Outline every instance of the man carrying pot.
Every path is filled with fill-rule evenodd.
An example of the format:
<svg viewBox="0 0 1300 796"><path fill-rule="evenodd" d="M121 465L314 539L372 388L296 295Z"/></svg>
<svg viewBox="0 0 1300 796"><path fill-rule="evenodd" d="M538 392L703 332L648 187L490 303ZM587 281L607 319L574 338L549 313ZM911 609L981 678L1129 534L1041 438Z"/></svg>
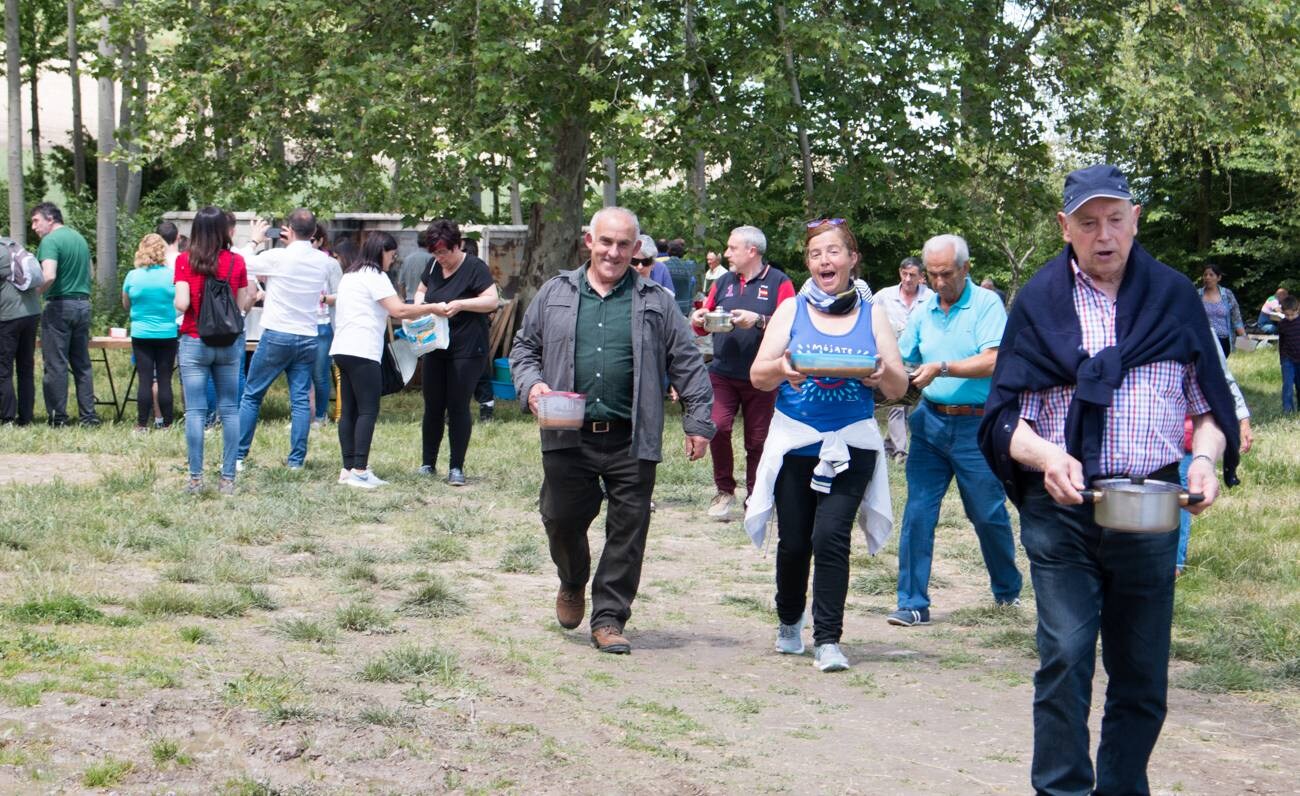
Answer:
<svg viewBox="0 0 1300 796"><path fill-rule="evenodd" d="M1022 543L1029 559L1037 603L1040 668L1035 677L1032 785L1038 793L1149 793L1146 768L1165 717L1177 530L1144 533L1122 532L1097 524L1099 505L1084 504L1080 491L1100 478L1135 476L1177 484L1185 413L1193 417L1192 463L1188 472L1188 489L1205 497L1188 511L1199 513L1213 504L1219 492L1214 463L1223 456L1225 483L1235 484L1238 443L1233 403L1197 293L1187 278L1154 259L1134 240L1141 208L1133 203L1127 179L1116 167L1104 164L1074 171L1065 179L1064 206L1058 217L1066 247L1024 286L1011 310L980 432L981 449L1020 511ZM1095 770L1090 755L1088 720L1098 632L1109 682Z"/></svg>
<svg viewBox="0 0 1300 796"><path fill-rule="evenodd" d="M665 377L680 396L686 455L691 460L702 458L715 429L710 417L713 394L703 360L671 295L628 268L640 232L636 215L623 208L607 207L594 214L585 238L591 261L575 270L563 271L544 284L528 307L511 353L511 371L522 402L536 415L539 398L552 390L584 392L586 403L582 427L577 430L541 430L544 475L539 506L560 583L555 615L562 628L576 628L585 617L585 589L591 566L587 532L604 499L608 500L604 549L592 583L591 638L601 652L627 654L632 647L623 633L639 584L657 464L662 458Z"/></svg>

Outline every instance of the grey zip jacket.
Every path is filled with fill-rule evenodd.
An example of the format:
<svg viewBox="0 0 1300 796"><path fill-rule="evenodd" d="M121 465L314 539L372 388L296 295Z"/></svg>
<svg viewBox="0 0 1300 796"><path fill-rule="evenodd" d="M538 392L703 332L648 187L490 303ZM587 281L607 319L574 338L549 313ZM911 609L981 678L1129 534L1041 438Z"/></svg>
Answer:
<svg viewBox="0 0 1300 796"><path fill-rule="evenodd" d="M677 391L682 408L684 434L712 439L716 429L711 420L713 392L703 358L693 341L694 335L671 295L660 286L637 276L633 291L633 360L635 364L632 403L634 408L630 454L641 460L661 462L664 418L663 375ZM529 391L540 381L557 391L574 391L575 336L581 269L561 272L544 284L526 310L520 330L516 333L510 358L512 376L522 408L527 412ZM580 430L540 430L543 452L580 446Z"/></svg>

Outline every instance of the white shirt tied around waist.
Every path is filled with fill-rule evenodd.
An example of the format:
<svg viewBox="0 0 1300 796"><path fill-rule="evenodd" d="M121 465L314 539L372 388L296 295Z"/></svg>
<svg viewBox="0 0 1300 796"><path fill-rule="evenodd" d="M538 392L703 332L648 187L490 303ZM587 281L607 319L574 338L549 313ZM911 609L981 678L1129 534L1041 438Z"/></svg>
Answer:
<svg viewBox="0 0 1300 796"><path fill-rule="evenodd" d="M814 471L812 488L824 491L817 483L828 481L848 466L850 447L877 452L874 471L859 507L858 523L865 535L869 554L874 555L882 548L892 531L892 508L882 438L874 417L868 417L836 431L821 432L776 410L773 416L756 474L754 492L749 497L744 523L746 531L757 548L761 548L765 539L768 521L774 508L774 493L776 481L786 453L820 442L819 461Z"/></svg>
<svg viewBox="0 0 1300 796"><path fill-rule="evenodd" d="M261 320L262 328L288 334L312 337L317 336L317 309L320 303L322 292L331 292L331 277L341 269L335 259L312 247L307 241L295 241L282 248L271 249L254 255L244 251L249 275L266 279L266 293Z"/></svg>

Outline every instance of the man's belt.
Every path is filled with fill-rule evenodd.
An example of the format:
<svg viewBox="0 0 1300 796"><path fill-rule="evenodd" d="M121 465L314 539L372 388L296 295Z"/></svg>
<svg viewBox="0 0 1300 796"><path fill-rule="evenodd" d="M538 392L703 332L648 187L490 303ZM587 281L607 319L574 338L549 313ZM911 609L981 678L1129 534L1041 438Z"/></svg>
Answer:
<svg viewBox="0 0 1300 796"><path fill-rule="evenodd" d="M46 297L46 302L69 301L76 301L89 300L89 295L70 294L69 294L50 297Z"/></svg>
<svg viewBox="0 0 1300 796"><path fill-rule="evenodd" d="M586 419L581 428L582 431L590 433L602 434L606 433L630 431L632 422L625 420L591 421Z"/></svg>
<svg viewBox="0 0 1300 796"><path fill-rule="evenodd" d="M952 416L970 416L983 417L985 408L981 405L952 405L940 404L926 399L926 402L932 409L941 414Z"/></svg>

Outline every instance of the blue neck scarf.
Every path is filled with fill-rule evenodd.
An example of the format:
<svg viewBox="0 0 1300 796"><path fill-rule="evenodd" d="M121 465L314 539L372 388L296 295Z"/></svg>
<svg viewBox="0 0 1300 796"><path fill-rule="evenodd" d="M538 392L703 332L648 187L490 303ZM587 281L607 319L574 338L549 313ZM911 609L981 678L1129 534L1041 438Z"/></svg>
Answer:
<svg viewBox="0 0 1300 796"><path fill-rule="evenodd" d="M813 281L804 296L810 305L825 313L836 315L845 315L853 311L858 305L860 298L855 286L851 281L847 290L838 294L829 294Z"/></svg>

